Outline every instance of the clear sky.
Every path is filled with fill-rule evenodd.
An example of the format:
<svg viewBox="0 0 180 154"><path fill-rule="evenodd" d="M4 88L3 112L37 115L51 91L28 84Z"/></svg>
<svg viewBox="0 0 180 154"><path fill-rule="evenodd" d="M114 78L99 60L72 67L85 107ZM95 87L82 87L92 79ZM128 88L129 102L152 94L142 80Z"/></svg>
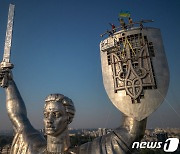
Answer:
<svg viewBox="0 0 180 154"><path fill-rule="evenodd" d="M151 115L148 121L148 128L163 127L180 127L180 97L179 93L180 79L180 53L179 49L180 41L180 22L179 18L180 12L180 0L111 0L20 0L0 0L0 57L2 57L3 51L9 3L11 2L15 4L15 20L14 25L11 62L16 66L13 70L14 78L26 104L29 118L35 128L43 128L43 112L44 100L47 95L51 93L61 93L71 98L74 102L76 109L76 115L71 127L76 128L87 128L108 127L113 128L119 126L121 122L121 114L112 104L109 100L104 89L102 78L100 58L99 44L102 39L99 35L110 29L109 22L113 22L116 26L120 25L117 19L120 11L129 11L133 20L148 19L152 19L156 21L146 25L161 29L162 36L171 74L169 91L165 102L160 106L158 110ZM2 89L0 91L0 130L8 129L12 128L6 112L5 103L5 95Z"/></svg>

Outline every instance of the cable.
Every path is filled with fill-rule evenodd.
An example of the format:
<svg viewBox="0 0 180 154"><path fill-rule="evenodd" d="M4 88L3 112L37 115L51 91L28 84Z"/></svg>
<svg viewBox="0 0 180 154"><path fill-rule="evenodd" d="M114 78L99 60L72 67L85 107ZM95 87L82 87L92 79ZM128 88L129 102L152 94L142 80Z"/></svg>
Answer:
<svg viewBox="0 0 180 154"><path fill-rule="evenodd" d="M177 115L179 118L180 120L180 115L179 114L173 107L165 97L163 97L163 96L157 88L156 90L158 91L162 98L164 98L164 99L171 108Z"/></svg>

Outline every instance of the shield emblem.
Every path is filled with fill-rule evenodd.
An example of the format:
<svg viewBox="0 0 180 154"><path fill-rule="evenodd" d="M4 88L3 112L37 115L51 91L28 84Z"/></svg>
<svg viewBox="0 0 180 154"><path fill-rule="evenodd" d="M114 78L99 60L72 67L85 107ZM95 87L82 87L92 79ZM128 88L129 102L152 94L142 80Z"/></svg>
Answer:
<svg viewBox="0 0 180 154"><path fill-rule="evenodd" d="M122 112L128 116L132 117L139 121L149 116L152 112L156 110L163 101L166 95L168 89L169 81L169 71L165 53L164 50L160 30L155 28L146 28L142 29L138 28L134 28L126 31L122 30L117 32L100 43L100 49L102 70L104 87L110 99L115 106Z"/></svg>

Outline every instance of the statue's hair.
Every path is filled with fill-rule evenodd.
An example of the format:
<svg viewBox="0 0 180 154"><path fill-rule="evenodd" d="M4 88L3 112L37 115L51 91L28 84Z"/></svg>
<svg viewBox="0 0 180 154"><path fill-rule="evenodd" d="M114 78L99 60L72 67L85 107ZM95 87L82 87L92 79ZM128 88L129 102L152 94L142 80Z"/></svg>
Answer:
<svg viewBox="0 0 180 154"><path fill-rule="evenodd" d="M71 123L73 119L75 114L75 110L74 103L73 104L72 100L65 96L61 94L51 94L47 96L45 100L46 103L51 102L57 102L62 103L62 104L65 108L65 110L68 116L68 121L69 125Z"/></svg>

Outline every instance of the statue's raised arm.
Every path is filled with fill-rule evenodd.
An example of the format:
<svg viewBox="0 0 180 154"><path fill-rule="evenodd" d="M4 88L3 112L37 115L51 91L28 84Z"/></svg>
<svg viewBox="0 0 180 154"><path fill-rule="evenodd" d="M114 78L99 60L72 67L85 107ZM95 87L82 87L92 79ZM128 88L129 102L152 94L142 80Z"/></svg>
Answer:
<svg viewBox="0 0 180 154"><path fill-rule="evenodd" d="M10 3L9 8L8 19L6 33L5 41L3 58L1 63L0 64L0 79L1 87L5 88L6 96L6 101L7 111L16 132L23 128L27 126L31 126L31 125L27 117L26 108L22 98L17 88L12 76L11 69L13 68L13 64L10 62L12 35L13 27L14 11L15 5L11 4Z"/></svg>
<svg viewBox="0 0 180 154"><path fill-rule="evenodd" d="M10 4L9 9L7 27L5 41L3 59L1 63L0 62L0 67L1 87L5 88L6 94L6 102L8 114L11 120L13 125L16 132L21 129L28 124L29 126L29 120L27 119L27 115L25 106L20 94L13 80L11 70L13 68L13 64L10 62L11 44L13 27L14 11L15 5Z"/></svg>
<svg viewBox="0 0 180 154"><path fill-rule="evenodd" d="M12 74L10 70L6 69L7 70L2 70L0 71L0 75L1 87L3 84L4 90L5 88L6 100L6 105L7 111L15 132L15 136L11 147L11 154L15 154L19 152L23 154L37 152L39 153L39 149L41 152L44 148L46 144L45 138L40 134L40 132L35 129L34 128L31 124L27 116L26 108L23 100L15 83L12 78ZM2 84L2 82L3 80L7 81ZM27 151L29 152L23 152L23 151L23 149Z"/></svg>
<svg viewBox="0 0 180 154"><path fill-rule="evenodd" d="M9 9L7 26L5 42L3 59L1 63L0 64L0 85L5 89L6 99L6 106L8 114L9 117L11 121L15 132L15 136L11 147L11 154L15 154L19 153L23 154L28 153L32 153L33 150L34 152L35 153L39 153L39 149L40 151L46 144L46 142L44 138L40 133L40 132L33 128L27 116L26 108L24 102L14 81L12 75L11 69L13 68L13 64L10 61L10 51L11 47L12 31L13 26L14 10L14 5L10 4Z"/></svg>
<svg viewBox="0 0 180 154"><path fill-rule="evenodd" d="M3 74L8 76L8 78L6 78L7 81L5 86L6 100L6 104L8 115L11 121L16 132L19 131L25 127L30 126L30 123L27 117L27 114L25 105L17 87L15 83L12 78L12 73L11 73L7 71L2 73L5 73Z"/></svg>
<svg viewBox="0 0 180 154"><path fill-rule="evenodd" d="M28 127L28 129L32 127L32 126L28 118L27 119L27 115L26 108L24 102L16 85L13 79L12 78L12 74L10 70L1 70L1 74L0 72L1 78L1 84L3 79L4 80L5 75L6 77L6 83L3 83L3 86L5 90L6 98L6 106L8 114L9 117L12 123L14 129L16 133Z"/></svg>

